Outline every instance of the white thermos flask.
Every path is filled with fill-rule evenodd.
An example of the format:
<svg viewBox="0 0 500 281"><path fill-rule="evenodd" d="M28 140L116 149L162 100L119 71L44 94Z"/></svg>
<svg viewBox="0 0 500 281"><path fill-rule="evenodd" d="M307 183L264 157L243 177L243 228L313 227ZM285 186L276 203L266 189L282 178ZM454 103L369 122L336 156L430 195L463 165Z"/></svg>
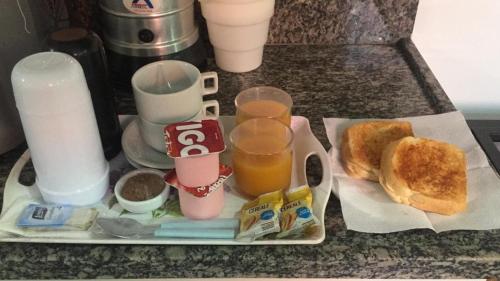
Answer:
<svg viewBox="0 0 500 281"><path fill-rule="evenodd" d="M109 164L105 159L90 95L82 68L78 62L69 55L56 52L43 52L26 57L17 63L12 72L12 82L15 99L36 173L36 185L39 189L45 201L52 203L79 205L86 205L96 203L104 196L109 184Z"/></svg>

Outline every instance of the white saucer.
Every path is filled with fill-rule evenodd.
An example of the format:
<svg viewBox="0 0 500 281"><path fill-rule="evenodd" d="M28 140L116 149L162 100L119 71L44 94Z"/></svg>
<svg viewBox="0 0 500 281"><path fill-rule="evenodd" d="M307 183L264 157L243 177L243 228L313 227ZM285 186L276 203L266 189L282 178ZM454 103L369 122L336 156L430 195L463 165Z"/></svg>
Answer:
<svg viewBox="0 0 500 281"><path fill-rule="evenodd" d="M126 157L130 164L135 167L139 166L165 170L166 169L174 169L174 160L164 153L157 151L145 143L141 136L137 117L134 120L130 122L124 131L122 137L122 147Z"/></svg>
<svg viewBox="0 0 500 281"><path fill-rule="evenodd" d="M137 169L138 169L149 168L144 166L143 166L130 159L125 155L124 156L125 158L130 165Z"/></svg>

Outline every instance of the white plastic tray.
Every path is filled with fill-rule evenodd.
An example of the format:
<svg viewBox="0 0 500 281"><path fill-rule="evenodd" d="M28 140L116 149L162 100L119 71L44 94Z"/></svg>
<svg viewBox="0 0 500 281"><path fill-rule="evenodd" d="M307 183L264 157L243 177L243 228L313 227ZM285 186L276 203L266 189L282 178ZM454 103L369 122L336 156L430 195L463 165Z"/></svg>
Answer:
<svg viewBox="0 0 500 281"><path fill-rule="evenodd" d="M189 239L167 238L135 239L124 239L98 235L89 232L55 233L51 237L48 233L38 236L26 237L20 236L3 231L0 224L0 242L49 243L99 244L164 244L233 245L243 245L247 244L256 245L310 244L317 244L322 242L325 237L324 215L332 187L332 177L329 159L327 153L321 144L312 133L307 119L299 116L294 116L292 120L292 128L295 134L294 144L294 155L292 181L292 186L307 184L306 173L306 159L312 155L317 155L321 161L323 173L322 182L317 186L312 188L313 194L313 212L321 222L320 231L313 237L308 237L303 239L259 240L248 243L239 242L231 239ZM4 193L2 212L0 218L0 222L8 216L13 216L13 210L8 215L11 206L23 199L40 197L38 190L33 186L29 187L20 184L18 180L22 169L30 158L29 151L26 151L15 164L6 182ZM226 188L225 206L221 217L232 217L237 213L246 200L234 193ZM234 117L221 116L220 119L224 127L225 134L229 133L234 125ZM228 157L224 154L223 158Z"/></svg>

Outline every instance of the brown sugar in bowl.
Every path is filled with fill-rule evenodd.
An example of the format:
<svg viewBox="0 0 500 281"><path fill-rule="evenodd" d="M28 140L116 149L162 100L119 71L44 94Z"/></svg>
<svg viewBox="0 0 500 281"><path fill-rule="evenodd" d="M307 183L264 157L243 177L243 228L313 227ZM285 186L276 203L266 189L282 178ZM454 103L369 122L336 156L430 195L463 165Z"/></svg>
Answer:
<svg viewBox="0 0 500 281"><path fill-rule="evenodd" d="M143 201L151 199L157 196L162 192L165 187L165 183L162 177L156 174L150 173L140 173L127 179L121 191L121 196L125 199L131 201Z"/></svg>
<svg viewBox="0 0 500 281"><path fill-rule="evenodd" d="M152 169L138 169L124 175L115 185L115 195L120 205L128 211L135 213L144 213L155 210L164 204L168 197L170 189L168 184L164 182L164 173L158 170Z"/></svg>

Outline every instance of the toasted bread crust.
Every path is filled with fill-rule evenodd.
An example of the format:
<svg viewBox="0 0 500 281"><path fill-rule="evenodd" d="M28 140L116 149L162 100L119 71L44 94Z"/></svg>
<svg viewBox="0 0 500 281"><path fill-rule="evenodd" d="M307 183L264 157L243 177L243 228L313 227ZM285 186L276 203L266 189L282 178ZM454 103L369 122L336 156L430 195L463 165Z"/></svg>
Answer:
<svg viewBox="0 0 500 281"><path fill-rule="evenodd" d="M355 178L366 179L373 181L378 181L380 165L380 159L383 149L391 142L407 136L413 136L411 123L400 121L370 121L356 124L345 130L342 137L341 150L342 163L347 174Z"/></svg>
<svg viewBox="0 0 500 281"><path fill-rule="evenodd" d="M363 166L359 165L354 161L352 161L353 157L351 153L351 149L349 145L343 145L345 144L349 144L350 142L348 133L344 133L342 141L341 150L341 158L343 166L347 174L354 178L363 179L367 179L373 181L377 181L378 177L376 172L371 170L369 166Z"/></svg>
<svg viewBox="0 0 500 281"><path fill-rule="evenodd" d="M457 147L453 145L433 140L406 137L387 146L383 153L381 160L381 170L379 181L392 199L397 202L410 205L423 210L448 215L463 211L466 207L467 190L466 161L464 152Z"/></svg>

